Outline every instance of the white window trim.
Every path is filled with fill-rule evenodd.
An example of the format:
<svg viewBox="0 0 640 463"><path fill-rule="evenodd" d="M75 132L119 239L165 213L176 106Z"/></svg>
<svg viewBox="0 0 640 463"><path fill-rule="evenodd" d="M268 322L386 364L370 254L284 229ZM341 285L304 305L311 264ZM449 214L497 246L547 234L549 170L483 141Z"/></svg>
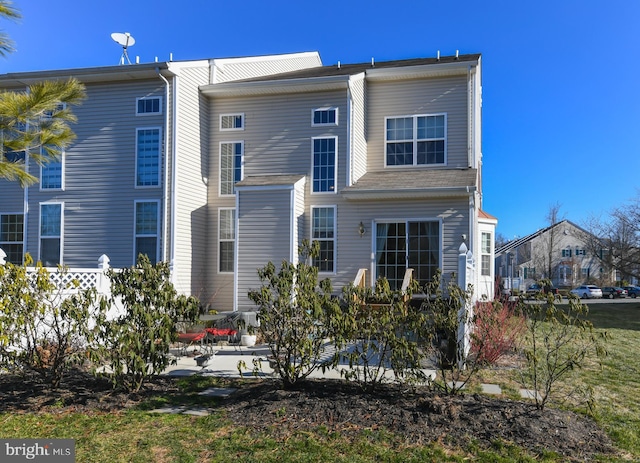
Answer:
<svg viewBox="0 0 640 463"><path fill-rule="evenodd" d="M134 266L137 262L137 258L138 258L136 246L136 237L156 237L156 262L160 262L160 249L161 245L160 232L161 219L162 215L160 200L148 199L149 200L142 199L140 200L134 200L133 213L133 261ZM156 203L158 212L157 216L156 231L155 235L144 234L138 235L136 231L137 217L137 203Z"/></svg>
<svg viewBox="0 0 640 463"><path fill-rule="evenodd" d="M311 137L311 175L310 190L311 194L316 195L336 195L338 188L338 152L338 136L320 136L316 137ZM334 187L333 191L314 191L314 183L315 179L314 172L314 140L323 140L326 139L335 139L334 167Z"/></svg>
<svg viewBox="0 0 640 463"><path fill-rule="evenodd" d="M163 154L163 136L162 127L158 126L152 126L150 127L140 127L136 128L135 139L135 158L134 160L135 164L134 187L136 189L146 189L161 188L161 178ZM138 181L138 135L141 130L158 130L159 134L158 159L158 165L157 184L153 185L138 185L137 181Z"/></svg>
<svg viewBox="0 0 640 463"><path fill-rule="evenodd" d="M38 229L38 260L41 261L42 241L43 238L57 238L53 236L42 237L42 207L49 205L61 205L60 214L60 233L57 237L60 241L60 246L59 265L64 265L64 259L63 261L64 251L63 253L64 245L64 202L50 202L43 202L39 204ZM26 227L26 214L25 216L25 229Z"/></svg>
<svg viewBox="0 0 640 463"><path fill-rule="evenodd" d="M150 116L157 116L163 114L163 100L162 96L148 96L146 97L140 97L136 98L135 108L135 112L136 116L143 116L141 117ZM159 100L159 112L150 112L140 113L138 110L138 104L140 100L153 100L155 99Z"/></svg>
<svg viewBox="0 0 640 463"><path fill-rule="evenodd" d="M66 157L66 152L62 151L59 155L59 161L61 164L61 186L58 188L47 188L43 187L42 181L43 175L43 170L48 163L40 166L40 176L39 187L40 191L65 191L65 181L66 161L65 163Z"/></svg>
<svg viewBox="0 0 640 463"><path fill-rule="evenodd" d="M321 107L319 108L315 108L311 110L311 126L314 127L339 126L339 111L338 107ZM318 111L331 111L331 110L335 111L335 123L315 123L315 113Z"/></svg>
<svg viewBox="0 0 640 463"><path fill-rule="evenodd" d="M337 205L334 204L330 205L312 205L311 210L310 219L311 221L309 229L309 242L312 243L314 242L313 233L313 213L314 209L333 209L334 213L333 232L333 240L326 239L322 241L333 241L334 246L333 251L334 254L333 259L334 266L333 267L333 271L330 272L326 271L319 271L319 274L330 275L336 275L338 267L338 259L337 244L338 240L337 231L338 218L337 216L338 210Z"/></svg>
<svg viewBox="0 0 640 463"><path fill-rule="evenodd" d="M240 140L233 141L222 141L219 143L218 158L218 193L219 197L235 197L235 193L227 194L223 194L222 191L222 145L229 144L235 144L239 143L241 146L241 157L240 176L241 180L244 179L244 170L245 158L244 141Z"/></svg>
<svg viewBox="0 0 640 463"><path fill-rule="evenodd" d="M439 167L448 165L448 113L444 112L438 113L418 114L406 115L388 116L384 118L384 147L383 151L384 161L384 167L387 168L427 167ZM444 158L443 163L431 164L417 164L417 145L418 141L417 136L417 121L419 117L432 117L435 116L444 116ZM410 165L387 165L387 143L392 142L398 142L398 140L391 141L387 140L387 121L390 119L399 119L402 118L413 118L413 163Z"/></svg>
<svg viewBox="0 0 640 463"><path fill-rule="evenodd" d="M222 271L220 267L221 267L220 244L223 242L232 242L234 251L234 261L233 268L235 269L236 254L237 248L236 244L237 240L236 218L237 214L234 214L234 219L233 223L234 231L234 239L232 240L227 239L223 240L220 235L221 225L221 211L226 210L236 211L236 207L219 207L218 210L217 241L218 241L217 250L218 257L217 261L217 272L220 274L233 274L236 272L234 270L230 271Z"/></svg>
<svg viewBox="0 0 640 463"><path fill-rule="evenodd" d="M227 113L225 114L221 114L219 118L219 130L223 132L234 131L243 131L245 128L245 113ZM242 122L241 127L233 128L223 128L222 123L223 118L226 117L237 117L235 116L240 116Z"/></svg>

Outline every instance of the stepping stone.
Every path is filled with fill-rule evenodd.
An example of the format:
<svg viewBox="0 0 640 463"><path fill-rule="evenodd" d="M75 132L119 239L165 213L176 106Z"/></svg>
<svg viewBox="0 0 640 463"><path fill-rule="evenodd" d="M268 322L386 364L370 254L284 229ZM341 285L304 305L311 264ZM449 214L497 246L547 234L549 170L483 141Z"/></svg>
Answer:
<svg viewBox="0 0 640 463"><path fill-rule="evenodd" d="M209 388L205 390L198 393L198 395L209 397L227 397L237 391L237 388Z"/></svg>
<svg viewBox="0 0 640 463"><path fill-rule="evenodd" d="M181 406L175 406L173 407L167 407L151 410L150 413L172 414L180 414L184 412L185 408Z"/></svg>
<svg viewBox="0 0 640 463"><path fill-rule="evenodd" d="M200 417L204 416L208 416L210 413L208 409L200 408L196 408L192 409L187 409L182 412L182 414L193 416L200 416Z"/></svg>
<svg viewBox="0 0 640 463"><path fill-rule="evenodd" d="M528 389L520 389L519 391L522 398L535 400L536 398L541 401L541 397L540 395L537 391Z"/></svg>
<svg viewBox="0 0 640 463"><path fill-rule="evenodd" d="M455 386L456 389L464 389L466 388L466 384L463 382L455 381L457 382L449 382L447 383L450 388L452 388Z"/></svg>
<svg viewBox="0 0 640 463"><path fill-rule="evenodd" d="M210 413L208 409L200 408L188 408L181 406L176 406L174 407L167 407L151 410L150 413L175 414L182 414L196 416L208 416Z"/></svg>
<svg viewBox="0 0 640 463"><path fill-rule="evenodd" d="M503 394L502 393L501 387L495 384L482 384L482 392L486 394L499 395Z"/></svg>

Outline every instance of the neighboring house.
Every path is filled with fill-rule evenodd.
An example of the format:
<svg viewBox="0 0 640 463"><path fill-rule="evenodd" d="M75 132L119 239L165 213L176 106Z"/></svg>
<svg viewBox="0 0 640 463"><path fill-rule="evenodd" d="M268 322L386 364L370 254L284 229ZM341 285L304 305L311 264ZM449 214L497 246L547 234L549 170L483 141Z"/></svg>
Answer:
<svg viewBox="0 0 640 463"><path fill-rule="evenodd" d="M584 283L609 284L615 281L614 273L604 267L600 259L589 251L589 245L586 241L587 231L568 220L564 220L524 237L510 241L496 250L495 259L496 276L500 278L506 288L524 290L533 283L541 279L550 279L554 285L560 288L571 288Z"/></svg>
<svg viewBox="0 0 640 463"><path fill-rule="evenodd" d="M331 278L337 292L356 277L359 269L367 269L369 285L382 275L398 288L408 267L423 284L440 268L447 279L457 272L458 250L464 241L474 257L476 297L493 298L495 218L481 211L481 56L474 55L347 65L322 66L317 53L165 63L0 75L0 88L18 90L37 80L74 76L86 84L88 99L77 110L76 141L59 161L42 168L41 183L23 190L16 185L0 180L2 232L0 246L18 263L27 251L48 265L94 266L100 254L108 254L114 267L131 266L139 252L170 262L173 280L179 291L201 297L202 302L219 310L249 310L255 308L246 293L260 285L256 270L268 262L297 261L301 240L319 241L321 254L315 261L321 276Z"/></svg>

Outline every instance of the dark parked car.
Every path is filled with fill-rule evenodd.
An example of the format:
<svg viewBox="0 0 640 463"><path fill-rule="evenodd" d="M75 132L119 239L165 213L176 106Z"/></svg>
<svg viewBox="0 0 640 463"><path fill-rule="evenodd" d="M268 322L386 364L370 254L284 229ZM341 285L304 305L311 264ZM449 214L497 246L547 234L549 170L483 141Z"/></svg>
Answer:
<svg viewBox="0 0 640 463"><path fill-rule="evenodd" d="M526 291L526 295L527 299L534 298L540 293L545 294L553 294L557 299L561 298L558 289L551 285L543 285L537 283L530 285Z"/></svg>
<svg viewBox="0 0 640 463"><path fill-rule="evenodd" d="M626 290L627 290L629 296L633 298L640 296L640 287L636 286L626 286L622 287Z"/></svg>
<svg viewBox="0 0 640 463"><path fill-rule="evenodd" d="M611 298L609 299L618 298L625 298L629 295L626 289L619 287L614 287L606 286L602 288L602 292L603 298Z"/></svg>

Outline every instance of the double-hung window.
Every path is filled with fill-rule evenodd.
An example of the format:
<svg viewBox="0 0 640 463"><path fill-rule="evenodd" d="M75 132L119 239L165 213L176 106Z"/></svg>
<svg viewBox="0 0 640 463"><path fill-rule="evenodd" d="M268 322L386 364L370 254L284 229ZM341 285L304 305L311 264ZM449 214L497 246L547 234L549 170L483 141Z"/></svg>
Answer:
<svg viewBox="0 0 640 463"><path fill-rule="evenodd" d="M385 166L439 165L444 165L446 161L446 114L435 114L433 115L420 115L386 118L385 139L386 149Z"/></svg>
<svg viewBox="0 0 640 463"><path fill-rule="evenodd" d="M327 138L312 138L312 177L312 191L317 193L321 192L335 193L336 175L337 145L337 137L329 137Z"/></svg>
<svg viewBox="0 0 640 463"><path fill-rule="evenodd" d="M136 115L157 115L162 114L162 98L158 96L154 97L142 97L136 99Z"/></svg>
<svg viewBox="0 0 640 463"><path fill-rule="evenodd" d="M335 227L336 223L336 209L333 205L329 207L312 207L312 242L318 242L319 246L319 255L313 258L313 265L317 267L320 272L335 272L335 251L336 247L335 243L336 235Z"/></svg>
<svg viewBox="0 0 640 463"><path fill-rule="evenodd" d="M235 184L243 179L244 146L243 141L236 141L234 142L222 142L220 145L220 196L235 194Z"/></svg>
<svg viewBox="0 0 640 463"><path fill-rule="evenodd" d="M562 257L571 257L572 255L572 250L570 249L562 249L561 253L562 255Z"/></svg>
<svg viewBox="0 0 640 463"><path fill-rule="evenodd" d="M141 187L149 187L158 186L160 182L160 160L161 138L161 132L160 128L139 128L136 132L136 186Z"/></svg>
<svg viewBox="0 0 640 463"><path fill-rule="evenodd" d="M237 114L224 114L220 116L220 130L223 131L244 130L244 114L239 113Z"/></svg>
<svg viewBox="0 0 640 463"><path fill-rule="evenodd" d="M221 208L219 211L219 224L218 228L219 232L219 272L224 273L230 273L234 271L235 239L235 209L229 208Z"/></svg>
<svg viewBox="0 0 640 463"><path fill-rule="evenodd" d="M62 221L63 203L42 203L40 206L40 246L39 259L44 266L50 267L62 264Z"/></svg>
<svg viewBox="0 0 640 463"><path fill-rule="evenodd" d="M491 233L487 232L481 232L481 276L489 276L491 267Z"/></svg>
<svg viewBox="0 0 640 463"><path fill-rule="evenodd" d="M64 163L65 157L64 152L61 152L56 159L51 158L51 159L40 167L40 188L43 190L60 190L64 188L63 184L64 174Z"/></svg>
<svg viewBox="0 0 640 463"><path fill-rule="evenodd" d="M24 231L24 214L0 214L0 247L6 254L6 260L16 265L21 265L23 261Z"/></svg>
<svg viewBox="0 0 640 463"><path fill-rule="evenodd" d="M320 108L312 110L312 126L338 125L338 109L334 107L329 108Z"/></svg>
<svg viewBox="0 0 640 463"><path fill-rule="evenodd" d="M158 256L159 242L158 238L159 234L159 201L135 201L135 250L134 261L137 261L138 256L142 254L147 256L153 265L158 261Z"/></svg>

